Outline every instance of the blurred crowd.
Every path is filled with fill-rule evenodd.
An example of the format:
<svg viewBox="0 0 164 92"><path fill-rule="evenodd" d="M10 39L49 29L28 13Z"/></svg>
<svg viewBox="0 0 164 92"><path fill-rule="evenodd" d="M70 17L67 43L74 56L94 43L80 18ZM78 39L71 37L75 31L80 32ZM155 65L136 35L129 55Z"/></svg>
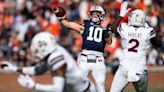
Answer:
<svg viewBox="0 0 164 92"><path fill-rule="evenodd" d="M100 0L99 3L93 1L98 1L98 0L0 0L0 61L7 60L17 64L20 66L25 66L35 64L35 59L31 55L29 46L32 38L35 34L41 31L48 31L52 33L56 38L60 44L66 48L72 55L76 60L78 55L81 50L82 41L81 36L77 33L68 29L64 28L59 22L51 9L52 5L55 6L61 6L65 8L67 12L67 16L68 20L76 22L82 24L84 19L88 19L88 13L92 5L96 4L100 4L104 7L106 13L110 18L111 25L115 19L119 14L120 5L123 0ZM160 66L164 65L164 4L164 0L128 0L131 8L137 8L143 10L147 15L147 21L149 25L155 27L159 36L161 36L163 43L162 47L158 48L153 47L148 51L147 60L147 64L151 66ZM117 66L123 55L122 49L120 45L120 41L118 35L113 35L113 42L111 46L107 45L105 51L105 56L107 65L113 67ZM125 23L127 18L124 18ZM51 1L51 6L50 4Z"/></svg>

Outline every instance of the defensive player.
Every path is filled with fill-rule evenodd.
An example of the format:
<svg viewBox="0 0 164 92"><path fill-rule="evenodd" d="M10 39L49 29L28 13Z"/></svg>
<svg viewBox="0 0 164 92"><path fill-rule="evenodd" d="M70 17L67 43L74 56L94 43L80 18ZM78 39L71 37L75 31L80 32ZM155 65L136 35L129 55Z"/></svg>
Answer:
<svg viewBox="0 0 164 92"><path fill-rule="evenodd" d="M24 74L28 74L26 75L20 75L18 79L18 82L21 86L29 88L32 88L39 91L50 92L63 92L64 88L64 86L68 87L73 90L69 92L96 92L96 88L94 84L91 82L85 77L84 77L82 73L71 56L70 55L65 49L57 44L53 35L47 32L41 32L37 34L36 35L32 40L31 46L31 50L33 55L34 56L43 62L41 65L33 67L27 67L19 68L13 65L8 62L2 62L1 67L2 67L4 71L10 71L14 72L18 71ZM42 74L46 71L49 71L52 77L52 80L53 84L41 84L37 83L31 79L28 75L35 75Z"/></svg>
<svg viewBox="0 0 164 92"><path fill-rule="evenodd" d="M147 51L151 44L149 43L151 43L156 46L160 46L162 42L161 41L157 36L156 38L156 32L154 28L150 27L145 25L146 17L145 13L142 11L138 9L136 9L131 12L128 17L128 23L122 23L117 29L117 31L121 37L121 44L123 48L123 52L124 52L123 58L120 63L119 67L116 73L112 83L110 92L122 92L129 82L132 82L134 87L135 88L137 92L147 92L147 74L146 59L146 55Z"/></svg>
<svg viewBox="0 0 164 92"><path fill-rule="evenodd" d="M85 76L88 76L88 73L91 72L96 84L98 92L105 92L105 87L106 69L104 62L105 62L103 55L105 44L111 44L112 42L112 31L111 31L113 27L117 27L117 26L119 23L119 21L116 21L114 26L112 27L109 25L108 24L106 28L103 28L101 24L104 17L105 13L104 9L100 6L93 6L90 11L88 17L89 15L89 19L88 20L84 20L84 25L80 25L76 23L72 22L70 22L67 20L66 19L66 14L62 16L60 16L61 13L63 9L58 8L60 7L55 8L55 13L56 15L64 26L68 28L76 31L82 36L83 42L82 47L82 51L78 58L78 63L80 68ZM127 4L128 3L123 3L122 6L123 8L121 9L122 11L126 10ZM123 12L119 14L121 15L119 16L123 16L127 13Z"/></svg>

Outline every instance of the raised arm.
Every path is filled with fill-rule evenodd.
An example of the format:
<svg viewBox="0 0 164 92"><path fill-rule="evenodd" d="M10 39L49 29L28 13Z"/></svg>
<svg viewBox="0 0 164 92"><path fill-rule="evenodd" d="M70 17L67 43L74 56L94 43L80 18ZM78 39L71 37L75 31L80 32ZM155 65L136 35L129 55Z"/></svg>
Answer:
<svg viewBox="0 0 164 92"><path fill-rule="evenodd" d="M125 0L121 5L120 13L118 17L117 15L117 17L112 25L111 29L115 32L116 31L118 26L119 26L120 22L122 19L127 13L130 9L131 8L127 9L128 4Z"/></svg>
<svg viewBox="0 0 164 92"><path fill-rule="evenodd" d="M84 27L83 26L78 24L74 22L70 22L65 19L66 20L62 20L61 22L65 27L73 30L76 31L81 34L83 33Z"/></svg>
<svg viewBox="0 0 164 92"><path fill-rule="evenodd" d="M84 27L81 25L74 22L69 22L66 18L66 12L64 8L60 7L56 7L55 9L54 7L54 12L57 17L59 20L65 27L70 29L76 31L81 34L83 33Z"/></svg>

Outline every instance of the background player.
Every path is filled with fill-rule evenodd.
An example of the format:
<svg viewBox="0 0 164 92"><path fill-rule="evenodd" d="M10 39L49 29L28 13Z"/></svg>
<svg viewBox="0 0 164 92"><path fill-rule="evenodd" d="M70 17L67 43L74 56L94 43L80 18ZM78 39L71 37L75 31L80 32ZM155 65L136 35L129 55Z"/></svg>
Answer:
<svg viewBox="0 0 164 92"><path fill-rule="evenodd" d="M160 42L161 40L157 37L156 36L156 32L154 28L150 27L145 25L146 17L145 13L142 11L138 9L136 9L131 12L128 17L128 23L122 23L117 29L117 31L121 37L121 44L123 48L124 56L120 63L119 67L116 73L111 86L110 92L122 92L129 82L132 82L137 92L147 92L147 76L146 57L147 51L150 46L151 46L150 43L151 43L156 46L160 46L162 42Z"/></svg>
<svg viewBox="0 0 164 92"><path fill-rule="evenodd" d="M80 68L83 72L84 75L87 76L89 72L92 72L93 77L96 83L97 88L98 92L105 92L105 88L104 83L105 85L106 68L104 63L105 61L103 55L105 44L111 44L112 42L112 34L111 30L119 24L119 21L116 21L114 26L112 27L109 25L108 24L106 28L103 28L101 24L104 17L105 13L104 9L100 6L93 6L90 11L88 17L89 15L89 20L84 20L84 25L82 25L72 22L68 22L70 21L66 20L66 14L62 16L61 15L61 14L64 10L59 7L55 8L55 13L58 18L64 26L68 28L76 31L82 36L83 42L82 47L82 51L78 58L78 63ZM124 3L122 5L123 8L120 10L126 10L127 5L128 4ZM119 16L123 16L127 13L123 12L119 14L121 15Z"/></svg>
<svg viewBox="0 0 164 92"><path fill-rule="evenodd" d="M36 35L32 40L31 46L31 50L34 57L44 62L44 63L38 66L32 67L27 67L19 68L13 65L8 62L2 62L1 67L2 67L4 71L11 72L15 72L17 71L27 75L20 75L18 79L19 84L24 87L31 88L32 88L39 91L52 92L63 92L65 84L70 86L68 87L72 87L68 89L74 89L70 92L96 92L94 84L90 82L87 78L83 76L81 71L80 70L77 66L75 62L68 52L62 47L57 44L53 35L47 32L42 32L37 34ZM42 74L47 71L49 71L52 77L52 83L54 84L43 84L35 83L28 75L35 75Z"/></svg>

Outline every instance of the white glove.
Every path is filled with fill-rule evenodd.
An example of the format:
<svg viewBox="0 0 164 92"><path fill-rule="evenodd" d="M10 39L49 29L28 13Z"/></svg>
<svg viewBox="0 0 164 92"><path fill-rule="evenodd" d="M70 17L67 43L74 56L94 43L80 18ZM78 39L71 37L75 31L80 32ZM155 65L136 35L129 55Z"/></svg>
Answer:
<svg viewBox="0 0 164 92"><path fill-rule="evenodd" d="M22 86L28 88L34 88L35 87L35 83L31 77L28 76L30 75L20 75L18 78L17 82Z"/></svg>
<svg viewBox="0 0 164 92"><path fill-rule="evenodd" d="M18 68L16 67L18 66L13 65L9 62L8 61L4 61L0 64L1 66L1 67L4 71L5 72L11 73L16 72Z"/></svg>
<svg viewBox="0 0 164 92"><path fill-rule="evenodd" d="M127 9L128 4L129 3L125 1L121 4L120 15L122 17L124 17L130 9L131 8Z"/></svg>

